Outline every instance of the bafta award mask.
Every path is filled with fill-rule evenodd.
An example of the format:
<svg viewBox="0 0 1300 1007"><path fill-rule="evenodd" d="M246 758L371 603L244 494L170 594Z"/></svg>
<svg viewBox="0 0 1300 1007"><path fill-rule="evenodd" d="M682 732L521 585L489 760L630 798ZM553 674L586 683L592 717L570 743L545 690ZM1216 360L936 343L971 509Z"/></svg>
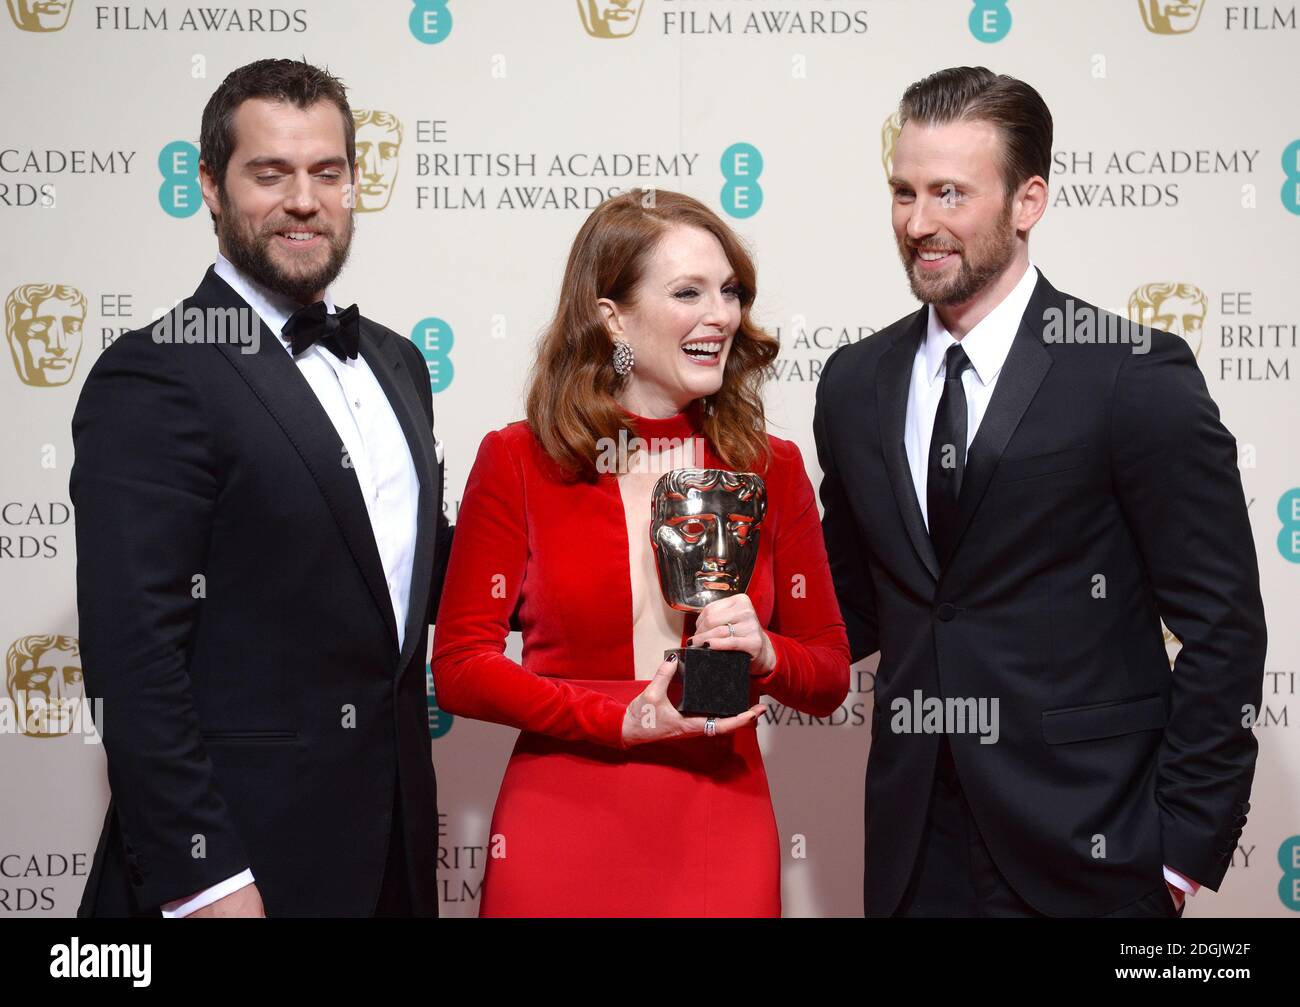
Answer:
<svg viewBox="0 0 1300 1007"><path fill-rule="evenodd" d="M627 37L634 33L637 27L644 0L577 0L580 17L584 28L589 35L596 38L614 38Z"/></svg>
<svg viewBox="0 0 1300 1007"><path fill-rule="evenodd" d="M5 300L5 330L19 379L28 386L45 387L64 385L71 380L82 346L87 307L84 295L75 288L63 284L29 283L14 288Z"/></svg>
<svg viewBox="0 0 1300 1007"><path fill-rule="evenodd" d="M354 109L355 149L359 175L356 180L356 208L358 212L372 212L382 210L389 204L398 171L398 158L403 134L401 121L387 111Z"/></svg>
<svg viewBox="0 0 1300 1007"><path fill-rule="evenodd" d="M1206 0L1139 0L1139 6L1145 26L1153 33L1165 35L1183 34L1194 30L1198 25Z"/></svg>
<svg viewBox="0 0 1300 1007"><path fill-rule="evenodd" d="M766 510L766 488L759 475L716 469L678 469L662 476L653 489L650 533L661 589L668 604L679 611L698 611L716 600L746 591L757 559L760 529Z"/></svg>

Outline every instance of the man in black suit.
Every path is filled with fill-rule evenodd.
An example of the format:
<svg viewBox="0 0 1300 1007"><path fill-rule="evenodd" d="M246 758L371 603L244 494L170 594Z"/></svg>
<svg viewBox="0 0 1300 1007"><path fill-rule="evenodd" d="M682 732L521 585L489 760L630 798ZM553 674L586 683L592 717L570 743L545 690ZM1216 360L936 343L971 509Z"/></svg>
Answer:
<svg viewBox="0 0 1300 1007"><path fill-rule="evenodd" d="M431 390L422 356L410 341L349 309L336 311L327 288L343 267L352 237L353 119L341 82L304 62L265 59L233 71L209 100L202 119L200 179L218 238L219 255L194 294L156 324L122 336L103 354L85 383L73 420L80 632L86 692L104 701L101 725L112 799L82 901L80 915L436 915L437 811L424 673L428 626L436 610L452 532L442 511L442 464L433 434Z"/></svg>
<svg viewBox="0 0 1300 1007"><path fill-rule="evenodd" d="M921 310L832 355L822 371L814 420L828 553L855 660L880 650L866 788L865 910L868 915L1021 916L1174 916L1199 885L1218 890L1245 820L1257 748L1251 728L1261 697L1266 636L1253 541L1238 472L1235 440L1223 426L1190 349L1179 337L1138 327L1054 289L1028 259L1028 234L1046 207L1052 136L1051 114L1034 88L980 67L937 72L906 90L892 168L893 224L900 255ZM1171 675L1162 638L1161 617L1183 644Z"/></svg>

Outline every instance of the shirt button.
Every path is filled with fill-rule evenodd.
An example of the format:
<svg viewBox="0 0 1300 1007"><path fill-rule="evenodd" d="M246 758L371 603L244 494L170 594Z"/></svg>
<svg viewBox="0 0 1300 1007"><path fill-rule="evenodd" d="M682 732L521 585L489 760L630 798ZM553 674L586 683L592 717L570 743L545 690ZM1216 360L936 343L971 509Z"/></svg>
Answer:
<svg viewBox="0 0 1300 1007"><path fill-rule="evenodd" d="M354 405L357 409L361 407L361 403L360 399L356 399L355 401L354 399Z"/></svg>

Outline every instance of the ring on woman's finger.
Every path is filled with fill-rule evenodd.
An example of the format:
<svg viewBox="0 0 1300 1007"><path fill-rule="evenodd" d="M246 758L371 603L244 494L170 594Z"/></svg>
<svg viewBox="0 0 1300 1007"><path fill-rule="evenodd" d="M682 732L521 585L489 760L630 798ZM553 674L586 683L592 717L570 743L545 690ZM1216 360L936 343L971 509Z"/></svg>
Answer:
<svg viewBox="0 0 1300 1007"><path fill-rule="evenodd" d="M733 624L729 621L726 625L729 632L729 637L735 637L736 635Z"/></svg>
<svg viewBox="0 0 1300 1007"><path fill-rule="evenodd" d="M711 717L706 720L705 729L706 736L716 736L716 719Z"/></svg>

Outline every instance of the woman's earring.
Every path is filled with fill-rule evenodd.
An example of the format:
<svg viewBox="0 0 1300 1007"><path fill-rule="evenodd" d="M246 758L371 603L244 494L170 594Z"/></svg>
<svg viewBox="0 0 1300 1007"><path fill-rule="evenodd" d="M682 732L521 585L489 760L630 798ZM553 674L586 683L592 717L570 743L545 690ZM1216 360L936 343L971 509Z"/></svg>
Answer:
<svg viewBox="0 0 1300 1007"><path fill-rule="evenodd" d="M634 365L634 354L631 345L622 339L614 340L613 365L616 375L625 376L630 373Z"/></svg>

